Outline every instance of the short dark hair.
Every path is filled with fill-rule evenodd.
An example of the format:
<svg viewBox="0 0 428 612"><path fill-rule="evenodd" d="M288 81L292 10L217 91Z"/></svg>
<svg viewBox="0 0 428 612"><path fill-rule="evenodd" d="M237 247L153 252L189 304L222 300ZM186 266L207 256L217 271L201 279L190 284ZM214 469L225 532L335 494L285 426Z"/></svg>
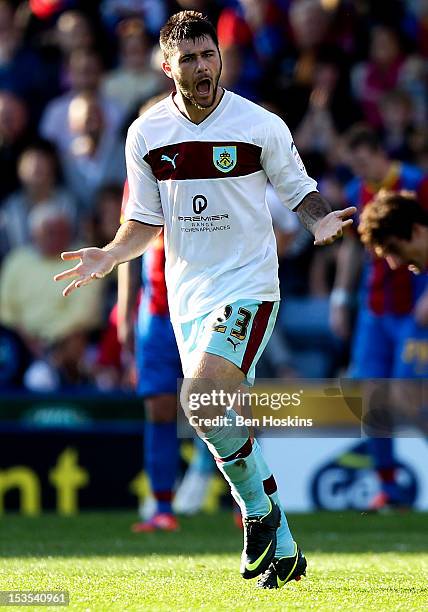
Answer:
<svg viewBox="0 0 428 612"><path fill-rule="evenodd" d="M404 191L396 192L381 190L364 208L361 214L358 230L362 241L365 245L371 248L387 246L388 240L393 237L405 240L411 239L414 224L428 225L428 212L422 208L413 192Z"/></svg>
<svg viewBox="0 0 428 612"><path fill-rule="evenodd" d="M160 46L166 60L171 54L178 44L184 40L191 40L194 42L202 38L211 37L218 49L218 39L216 31L211 22L201 13L196 11L186 10L177 13L171 16L160 32Z"/></svg>
<svg viewBox="0 0 428 612"><path fill-rule="evenodd" d="M362 123L352 126L345 135L346 144L350 151L353 151L362 146L366 147L373 151L378 151L382 149L379 138L375 131L368 125Z"/></svg>

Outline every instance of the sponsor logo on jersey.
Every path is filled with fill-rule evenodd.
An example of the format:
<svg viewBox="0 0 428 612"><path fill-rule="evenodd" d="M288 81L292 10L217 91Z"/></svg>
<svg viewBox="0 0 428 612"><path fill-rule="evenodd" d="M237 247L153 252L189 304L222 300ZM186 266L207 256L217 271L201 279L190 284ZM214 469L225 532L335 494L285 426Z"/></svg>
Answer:
<svg viewBox="0 0 428 612"><path fill-rule="evenodd" d="M226 214L217 214L219 215L201 216L203 215L193 216L178 216L178 220L181 221L199 222L214 221L218 221L224 219L228 219L230 215Z"/></svg>
<svg viewBox="0 0 428 612"><path fill-rule="evenodd" d="M199 214L203 212L207 207L208 204L207 199L204 195L195 195L193 199L193 210L195 214Z"/></svg>
<svg viewBox="0 0 428 612"><path fill-rule="evenodd" d="M237 162L237 146L213 146L213 162L215 167L220 171L224 173L228 173L236 166Z"/></svg>
<svg viewBox="0 0 428 612"><path fill-rule="evenodd" d="M166 161L172 164L173 168L176 169L176 165L175 160L179 153L176 153L173 158L171 158L168 156L164 154L162 155L161 160L162 161Z"/></svg>

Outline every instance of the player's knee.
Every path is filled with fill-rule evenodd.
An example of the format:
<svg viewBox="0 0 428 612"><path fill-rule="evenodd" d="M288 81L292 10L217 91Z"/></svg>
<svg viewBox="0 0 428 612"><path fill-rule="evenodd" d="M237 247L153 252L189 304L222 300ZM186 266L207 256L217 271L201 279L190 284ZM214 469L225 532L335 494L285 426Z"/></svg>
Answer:
<svg viewBox="0 0 428 612"><path fill-rule="evenodd" d="M215 416L223 414L226 407L222 405L221 399L216 385L214 381L209 379L184 379L182 387L180 397L181 404L184 412L189 421L196 415L200 419L210 419Z"/></svg>

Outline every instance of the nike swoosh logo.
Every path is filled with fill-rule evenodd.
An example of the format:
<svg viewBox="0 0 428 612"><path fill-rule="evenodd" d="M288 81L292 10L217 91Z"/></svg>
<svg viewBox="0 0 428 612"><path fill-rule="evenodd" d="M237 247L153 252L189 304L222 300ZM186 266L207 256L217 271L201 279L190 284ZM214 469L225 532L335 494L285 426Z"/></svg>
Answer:
<svg viewBox="0 0 428 612"><path fill-rule="evenodd" d="M257 560L252 563L248 564L246 564L246 569L250 571L257 569L257 568L263 560L268 552L272 544L272 540L268 545L265 550L262 554Z"/></svg>
<svg viewBox="0 0 428 612"><path fill-rule="evenodd" d="M280 588L285 585L287 581L293 572L297 564L298 559L298 555L296 551L296 558L293 566L289 573L284 580L281 580L277 574L277 584L278 588Z"/></svg>

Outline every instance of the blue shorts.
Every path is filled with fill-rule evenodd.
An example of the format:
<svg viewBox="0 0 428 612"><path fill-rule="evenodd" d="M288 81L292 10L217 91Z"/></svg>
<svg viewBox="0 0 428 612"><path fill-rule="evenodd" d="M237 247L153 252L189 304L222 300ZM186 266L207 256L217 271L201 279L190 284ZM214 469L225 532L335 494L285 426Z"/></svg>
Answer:
<svg viewBox="0 0 428 612"><path fill-rule="evenodd" d="M163 394L177 394L177 380L182 378L182 370L177 346L169 316L156 315L150 314L144 304L140 307L136 331L136 356L137 378L137 392L140 396L145 397Z"/></svg>
<svg viewBox="0 0 428 612"><path fill-rule="evenodd" d="M246 376L246 384L250 385L254 384L256 365L272 333L278 312L279 302L264 302L251 299L249 300L240 300L188 322L174 325L179 350L185 374L191 371L192 365L201 353L205 352L220 356L235 364Z"/></svg>
<svg viewBox="0 0 428 612"><path fill-rule="evenodd" d="M362 309L359 314L353 345L351 375L356 378L416 378L428 376L428 328L421 327L415 321L413 315L376 315L366 309Z"/></svg>

